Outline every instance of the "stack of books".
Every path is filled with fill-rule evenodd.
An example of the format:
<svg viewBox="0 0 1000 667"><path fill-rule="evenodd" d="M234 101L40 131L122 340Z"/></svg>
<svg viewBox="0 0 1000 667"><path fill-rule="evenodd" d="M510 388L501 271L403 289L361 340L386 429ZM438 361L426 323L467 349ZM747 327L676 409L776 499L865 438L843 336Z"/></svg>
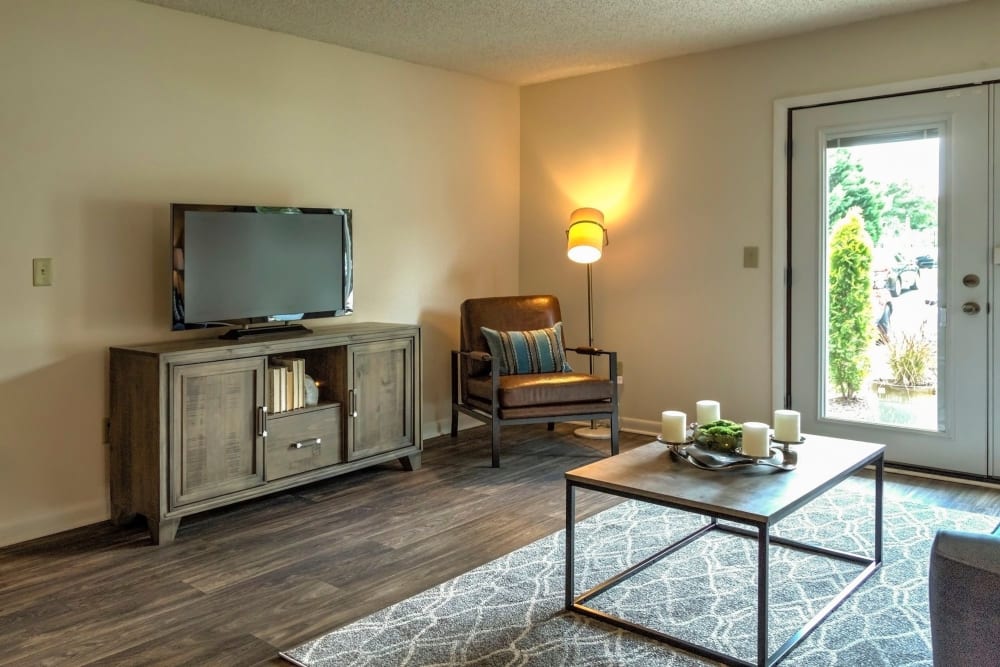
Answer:
<svg viewBox="0 0 1000 667"><path fill-rule="evenodd" d="M267 401L268 411L273 414L305 407L305 394L304 383L305 371L303 358L291 357L275 357L270 360L268 371Z"/></svg>

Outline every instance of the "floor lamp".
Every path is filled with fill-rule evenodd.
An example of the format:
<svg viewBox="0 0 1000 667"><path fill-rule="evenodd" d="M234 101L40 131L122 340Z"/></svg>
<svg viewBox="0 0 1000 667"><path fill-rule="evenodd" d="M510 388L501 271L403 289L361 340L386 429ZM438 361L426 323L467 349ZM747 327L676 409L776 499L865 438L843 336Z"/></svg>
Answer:
<svg viewBox="0 0 1000 667"><path fill-rule="evenodd" d="M572 212L567 233L567 256L574 262L586 264L587 274L588 338L588 345L594 348L593 317L592 265L602 257L604 247L608 242L603 213L599 209L589 208L579 208ZM577 436L594 439L611 439L611 430L607 427L599 427L596 421L592 420L590 426L574 430ZM594 358L591 354L589 358L589 370L592 375L594 371Z"/></svg>

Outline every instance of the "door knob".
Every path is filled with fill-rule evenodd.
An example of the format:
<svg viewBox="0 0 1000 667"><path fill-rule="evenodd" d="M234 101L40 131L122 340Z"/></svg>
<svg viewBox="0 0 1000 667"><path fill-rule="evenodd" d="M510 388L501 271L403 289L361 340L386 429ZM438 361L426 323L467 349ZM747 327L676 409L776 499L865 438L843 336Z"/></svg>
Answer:
<svg viewBox="0 0 1000 667"><path fill-rule="evenodd" d="M981 308L979 304L975 302L967 302L962 305L962 310L964 313L972 315L980 313Z"/></svg>

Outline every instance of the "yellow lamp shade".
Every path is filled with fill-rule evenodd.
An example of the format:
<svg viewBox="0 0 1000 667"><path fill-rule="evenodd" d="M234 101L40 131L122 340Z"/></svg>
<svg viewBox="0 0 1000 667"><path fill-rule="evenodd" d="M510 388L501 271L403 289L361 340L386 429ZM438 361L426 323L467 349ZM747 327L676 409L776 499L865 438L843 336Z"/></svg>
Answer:
<svg viewBox="0 0 1000 667"><path fill-rule="evenodd" d="M604 218L602 212L593 208L581 208L574 211L570 217L570 226L567 233L568 237L567 254L572 261L580 263L593 263L601 258L605 241Z"/></svg>

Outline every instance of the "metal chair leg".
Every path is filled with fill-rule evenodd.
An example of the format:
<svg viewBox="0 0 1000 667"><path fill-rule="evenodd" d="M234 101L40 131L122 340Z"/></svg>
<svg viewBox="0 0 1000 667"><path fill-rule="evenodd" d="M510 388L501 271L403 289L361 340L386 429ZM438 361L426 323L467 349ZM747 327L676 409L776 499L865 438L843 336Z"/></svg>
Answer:
<svg viewBox="0 0 1000 667"><path fill-rule="evenodd" d="M612 412L611 421L611 455L617 455L619 452L619 417L617 409Z"/></svg>
<svg viewBox="0 0 1000 667"><path fill-rule="evenodd" d="M451 351L451 395L452 401L451 424L451 436L456 438L458 429L458 405L459 397L458 376L459 360L457 351Z"/></svg>
<svg viewBox="0 0 1000 667"><path fill-rule="evenodd" d="M493 468L499 468L500 466L499 450L500 436L500 425L499 420L493 419L491 423L491 443L492 465Z"/></svg>

